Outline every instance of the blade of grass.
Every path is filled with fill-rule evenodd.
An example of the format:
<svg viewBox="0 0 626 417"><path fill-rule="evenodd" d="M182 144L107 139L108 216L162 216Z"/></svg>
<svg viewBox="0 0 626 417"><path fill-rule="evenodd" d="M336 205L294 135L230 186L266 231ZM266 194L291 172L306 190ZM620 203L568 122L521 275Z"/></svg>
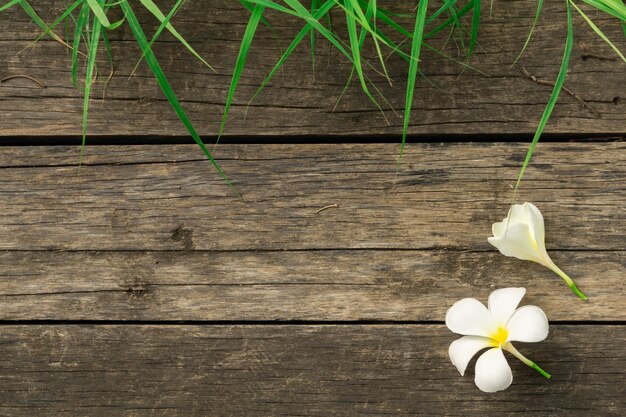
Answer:
<svg viewBox="0 0 626 417"><path fill-rule="evenodd" d="M352 54L346 50L333 32L326 28L317 20L309 12L298 0L284 0L293 10L286 9L282 6L280 6L269 0L247 0L251 3L268 7L279 11L283 11L288 14L301 18L310 24L336 48L345 56L347 57L350 62L353 62Z"/></svg>
<svg viewBox="0 0 626 417"><path fill-rule="evenodd" d="M101 5L98 0L86 0L94 15L101 25L108 28L111 25Z"/></svg>
<svg viewBox="0 0 626 417"><path fill-rule="evenodd" d="M462 51L465 56L468 63L470 58L469 50L465 46L465 42L463 37L462 26L460 20L459 13L456 7L456 5L452 5L449 9L449 13L454 22L453 27L455 31L458 36L458 48ZM471 4L473 9L474 2L467 3Z"/></svg>
<svg viewBox="0 0 626 417"><path fill-rule="evenodd" d="M89 18L89 12L90 8L86 2L84 2L79 14L76 24L73 41L72 50L72 82L75 87L78 87L77 78L78 58L78 54L82 33L84 29Z"/></svg>
<svg viewBox="0 0 626 417"><path fill-rule="evenodd" d="M537 8L534 20L531 28L524 44L519 54L511 65L512 68L518 61L521 57L525 51L530 41L535 29L537 23L539 19L543 4L543 0L538 0L537 4Z"/></svg>
<svg viewBox="0 0 626 417"><path fill-rule="evenodd" d="M243 0L239 0L240 2L248 11L253 12L254 8L254 4L253 6L249 1ZM261 17L261 23L262 23L276 35L275 30L271 25L268 20L264 17ZM317 0L312 0L315 1Z"/></svg>
<svg viewBox="0 0 626 417"><path fill-rule="evenodd" d="M102 28L100 20L95 16L93 24L90 49L89 49L86 73L83 104L82 135L82 141L79 159L79 164L81 164L86 142L88 114L88 109L95 65L96 61L101 29ZM104 0L99 0L98 6L104 3Z"/></svg>
<svg viewBox="0 0 626 417"><path fill-rule="evenodd" d="M382 109L370 92L367 86L363 72L360 53L360 47L356 27L356 20L350 15L353 11L352 2L347 1L344 6L346 9L346 20L353 59L353 63L361 84L362 89L367 96L380 111L384 114Z"/></svg>
<svg viewBox="0 0 626 417"><path fill-rule="evenodd" d="M216 72L214 68L205 61L195 50L173 26L167 21L165 15L161 11L159 7L151 0L140 0L143 6L151 13L163 24L165 24L165 28L180 42L198 59L214 72Z"/></svg>
<svg viewBox="0 0 626 417"><path fill-rule="evenodd" d="M67 47L72 48L64 40L55 33L51 31L51 29L41 18L32 7L26 0L22 0L20 5L34 22L42 29L44 30L44 34L39 39L47 34L49 34L53 39ZM80 0L74 5L69 7L70 13L79 4L81 0Z"/></svg>
<svg viewBox="0 0 626 417"><path fill-rule="evenodd" d="M463 67L482 75L488 76L490 75L464 62L458 60L446 54L424 41L422 41L422 46L430 50L446 59L451 61ZM393 28L401 34L407 37L407 39L413 39L413 34L409 32L388 16L384 14L378 13L377 17L382 21ZM377 35L382 39L384 43L392 48L392 52L398 52L401 58L408 62L412 61L410 55L400 50L400 45L395 44L378 29L376 28Z"/></svg>
<svg viewBox="0 0 626 417"><path fill-rule="evenodd" d="M626 7L623 6L620 8L615 9L607 4L604 0L598 0L600 1L592 0L584 0L582 1L600 10L621 20L626 20Z"/></svg>
<svg viewBox="0 0 626 417"><path fill-rule="evenodd" d="M165 28L166 25L170 20L178 11L182 6L186 0L178 0L174 5L157 30L153 36L149 44L150 49ZM138 61L135 65L128 78L132 78L145 56L143 52Z"/></svg>
<svg viewBox="0 0 626 417"><path fill-rule="evenodd" d="M551 95L547 105L541 118L534 136L527 153L523 164L517 179L514 192L514 200L518 188L524 173L530 161L540 137L549 119L565 81L573 44L573 29L571 8L568 1L566 2L567 8L567 36L562 60L559 72Z"/></svg>
<svg viewBox="0 0 626 417"><path fill-rule="evenodd" d="M449 18L444 22L435 28L424 34L424 39L427 39L433 36L440 31L443 30L452 24L459 24L458 20L468 13L469 11L473 9L474 4L470 0L462 9L456 10L453 3L450 7L448 11L452 12L453 8L455 10L452 14L452 17Z"/></svg>
<svg viewBox="0 0 626 417"><path fill-rule="evenodd" d="M480 23L480 19L481 1L479 0L473 0L474 5L473 9L473 13L471 31L470 42L468 54L468 60L473 53L476 45Z"/></svg>
<svg viewBox="0 0 626 417"><path fill-rule="evenodd" d="M332 110L334 112L339 104L341 100L348 88L353 78L355 70L355 66L352 64L351 71L342 91L337 99L335 104ZM375 13L374 2L370 0L366 5L367 9L365 15L363 19L369 21ZM363 47L366 35L366 29L362 28L359 35L359 46L360 50ZM385 62L380 56L381 62Z"/></svg>
<svg viewBox="0 0 626 417"><path fill-rule="evenodd" d="M312 71L315 76L315 31L310 31L310 47L311 53ZM311 13L314 17L317 13L318 8L319 10L319 0L312 0L311 3Z"/></svg>
<svg viewBox="0 0 626 417"><path fill-rule="evenodd" d="M264 13L265 7L257 4L254 9L248 23L241 42L240 48L233 72L225 106L217 138L216 145L219 141L224 129L228 115L229 110L232 103L239 79L242 73L252 41L256 32L260 19Z"/></svg>
<svg viewBox="0 0 626 417"><path fill-rule="evenodd" d="M1 12L21 2L23 0L12 0L2 6L0 6L0 12Z"/></svg>
<svg viewBox="0 0 626 417"><path fill-rule="evenodd" d="M611 47L622 60L626 63L626 59L619 49L611 42L608 38L591 20L573 1L569 0L569 2L579 13L586 21L589 25L596 33L602 39Z"/></svg>
<svg viewBox="0 0 626 417"><path fill-rule="evenodd" d="M58 24L69 16L76 8L82 4L84 0L77 0L74 4L67 6L67 8L59 18L58 18L49 26L39 17L35 11L26 0L22 0L20 4L35 23L45 31L28 45L21 50L18 54L31 47L34 45L47 35L49 35L55 40L70 50L73 49L68 40L64 40L57 35L52 31ZM86 58L87 56L80 51L77 53ZM67 33L69 29L66 29L66 35Z"/></svg>
<svg viewBox="0 0 626 417"><path fill-rule="evenodd" d="M172 107L183 124L194 140L200 147L211 163L222 177L233 190L239 195L239 193L208 150L184 111L154 54L149 47L148 42L142 29L129 3L125 2L120 4L121 8L140 47L145 54L147 63L154 74L161 89Z"/></svg>
<svg viewBox="0 0 626 417"><path fill-rule="evenodd" d="M426 20L425 25L427 25L434 21L439 15L447 11L453 5L458 1L456 0L447 0L445 3Z"/></svg>
<svg viewBox="0 0 626 417"><path fill-rule="evenodd" d="M300 17L296 12L286 7L280 5L270 0L246 0L246 2L251 4L263 6L267 8L273 9L293 16Z"/></svg>
<svg viewBox="0 0 626 417"><path fill-rule="evenodd" d="M402 142L398 159L398 168L403 155L405 145L413 99L415 83L419 62L419 57L423 39L428 0L420 0L416 15L411 48L411 60L409 64L409 69L406 92L405 109L403 124Z"/></svg>
<svg viewBox="0 0 626 417"><path fill-rule="evenodd" d="M248 106L252 102L273 77L286 60L306 36L310 32L314 29L312 23L307 23L299 32L284 52L278 61L264 80L261 85L256 91L248 103ZM314 16L314 19L319 20L334 6L334 0L327 0L322 6L318 8Z"/></svg>
<svg viewBox="0 0 626 417"><path fill-rule="evenodd" d="M302 5L298 0L284 0L293 10L289 11L288 13L303 19L310 24L344 55L347 57L350 62L355 63L352 54L345 49L335 35L327 29L316 19L310 14L309 10ZM247 0L251 3L259 5L263 5L273 9L280 10L283 6L279 6L268 0Z"/></svg>
<svg viewBox="0 0 626 417"><path fill-rule="evenodd" d="M361 34L370 33L372 36L379 60L385 77L391 86L391 81L386 68L379 43L377 38L375 29L369 23L373 14L375 17L376 5L376 0L370 0L366 10L371 10L368 16L364 14L357 0L348 0L352 6L352 10L356 12L357 17L359 18L362 26ZM362 49L364 43L359 42L360 46L359 48Z"/></svg>

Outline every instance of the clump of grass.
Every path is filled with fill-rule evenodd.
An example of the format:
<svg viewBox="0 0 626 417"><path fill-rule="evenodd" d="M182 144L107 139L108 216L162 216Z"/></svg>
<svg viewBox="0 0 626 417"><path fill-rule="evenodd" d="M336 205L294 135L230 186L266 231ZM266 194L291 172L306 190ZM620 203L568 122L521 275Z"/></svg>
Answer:
<svg viewBox="0 0 626 417"><path fill-rule="evenodd" d="M369 70L382 75L391 83L385 63L388 55L397 55L408 64L402 135L398 159L400 163L406 142L417 75L424 76L420 70L420 55L422 48L426 48L446 59L456 62L463 67L480 72L469 64L477 45L481 19L481 0L445 0L429 14L428 0L419 0L413 14L398 13L379 7L376 0L312 0L308 8L299 0L239 0L240 4L251 13L240 46L217 135L219 140L226 126L230 109L256 33L260 23L274 31L264 12L269 10L301 19L304 24L247 104L255 99L298 46L309 36L313 72L315 67L316 35L324 39L352 64L347 83L339 99L355 75L364 94L384 116L384 110L391 107L369 77ZM72 50L72 82L78 87L77 71L79 56L84 55L87 61L84 85L82 152L86 143L89 102L95 76L98 72L97 59L101 43L105 45L109 63L113 62L107 33L125 24L129 25L142 52L137 65L144 60L179 119L210 161L231 187L231 183L200 138L173 91L152 49L152 45L162 32L167 30L196 58L213 71L213 67L201 57L170 22L186 1L178 0L166 15L152 0L138 0L139 4L161 23L151 40L147 38L135 14L136 2L134 6L127 0L108 1L102 0L77 0L70 4L49 27L26 0L10 0L0 7L0 12L14 6L20 6L44 32L37 40L47 35ZM579 13L599 37L605 41L625 63L625 57L573 0L564 0L567 16L567 36L560 68L552 93L539 123L516 182L517 190L537 144L549 119L565 81L574 39L572 19L572 9ZM589 6L618 19L624 27L626 37L626 7L621 0L580 0ZM463 56L463 60L458 60L429 43L429 39L443 30L449 30L449 38L456 42ZM74 22L75 28L71 45L52 30L63 22ZM528 46L541 14L543 0L538 0L534 22L517 59L513 63L517 62ZM332 27L332 13L343 14L348 32L342 36ZM373 41L376 53L374 63L364 58L365 39ZM110 12L114 7L122 10L123 19L113 22L109 20ZM409 25L398 22L409 20ZM404 40L395 43L398 36Z"/></svg>

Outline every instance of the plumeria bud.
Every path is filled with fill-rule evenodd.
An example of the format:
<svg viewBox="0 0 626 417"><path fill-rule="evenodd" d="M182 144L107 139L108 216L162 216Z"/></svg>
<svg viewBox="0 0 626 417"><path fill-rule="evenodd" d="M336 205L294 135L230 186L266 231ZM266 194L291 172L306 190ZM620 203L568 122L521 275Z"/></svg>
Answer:
<svg viewBox="0 0 626 417"><path fill-rule="evenodd" d="M517 308L526 291L524 288L506 288L493 291L488 297L488 309L478 300L471 298L462 299L450 307L445 318L446 325L453 332L464 336L452 342L449 348L450 359L462 376L473 356L483 349L488 348L477 360L475 368L475 382L478 388L485 392L494 392L504 390L512 383L513 377L503 351L507 351L548 379L552 377L536 364L519 353L511 342L538 342L547 338L549 326L545 313L538 307L529 305Z"/></svg>
<svg viewBox="0 0 626 417"><path fill-rule="evenodd" d="M502 222L492 224L493 237L488 238L489 243L496 247L503 255L523 260L529 260L544 265L563 278L572 291L582 299L587 300L586 296L579 290L571 278L555 265L548 254L545 245L545 233L543 216L537 207L527 202L523 204L516 204L512 206L507 217Z"/></svg>

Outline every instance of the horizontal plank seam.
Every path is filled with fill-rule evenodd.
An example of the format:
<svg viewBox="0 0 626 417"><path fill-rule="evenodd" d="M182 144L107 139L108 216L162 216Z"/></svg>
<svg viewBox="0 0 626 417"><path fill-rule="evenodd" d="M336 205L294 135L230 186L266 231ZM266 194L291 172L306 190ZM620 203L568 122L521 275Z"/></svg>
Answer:
<svg viewBox="0 0 626 417"><path fill-rule="evenodd" d="M399 325L445 325L445 321L435 320L67 320L40 319L36 320L0 320L0 326L29 325L49 325L53 326L68 325L128 325L132 326L141 325L160 325L167 326L188 325L211 326L237 325L244 326L349 326L360 325L364 326ZM590 326L626 326L626 320L554 320L549 324L563 326L581 325Z"/></svg>
<svg viewBox="0 0 626 417"><path fill-rule="evenodd" d="M223 136L220 140L221 145L236 144L356 144L401 143L401 136L396 134L348 135L321 136L315 135L289 135ZM487 143L514 142L529 143L534 136L525 133L515 134L495 134L491 133L479 134L441 134L411 135L407 136L407 143L414 143ZM88 136L88 144L95 145L153 145L194 144L190 137L177 135L167 136L141 135L95 135ZM63 136L21 136L17 135L3 136L0 131L0 146L38 146L81 145L82 137L73 135ZM618 142L626 139L626 134L604 133L547 133L542 135L541 140L544 143L580 142L584 139L582 143L599 142ZM215 142L216 136L204 136L205 143L210 144Z"/></svg>
<svg viewBox="0 0 626 417"><path fill-rule="evenodd" d="M432 246L434 247L412 248L380 247L354 248L346 247L311 248L257 249L244 248L240 249L178 249L174 250L168 249L58 249L0 249L0 254L5 253L31 253L35 252L52 253L84 253L89 254L108 253L149 254L153 253L166 254L176 254L231 253L277 253L300 252L370 252L374 251L381 252L448 252L471 253L497 253L498 251L494 249L472 249L453 247L444 247ZM584 248L552 248L548 247L547 249L552 252L607 253L618 253L625 252L626 249L619 249L597 248L592 249Z"/></svg>

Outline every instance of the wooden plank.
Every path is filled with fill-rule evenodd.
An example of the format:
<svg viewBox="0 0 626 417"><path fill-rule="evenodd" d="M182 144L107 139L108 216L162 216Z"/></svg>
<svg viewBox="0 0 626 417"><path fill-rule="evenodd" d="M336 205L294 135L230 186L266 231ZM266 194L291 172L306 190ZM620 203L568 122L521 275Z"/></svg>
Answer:
<svg viewBox="0 0 626 417"><path fill-rule="evenodd" d="M513 197L512 190L527 144L417 144L408 147L401 171L396 174L397 145L230 145L217 148L221 164L243 195L240 200L206 160L198 160L200 152L194 145L166 146L117 146L89 147L83 167L76 166L78 148L4 147L0 153L0 190L3 200L0 222L0 250L191 250L422 249L494 250L487 242L492 223L503 218ZM536 202L546 219L548 249L623 250L625 230L623 212L626 196L624 192L625 146L623 142L601 143L541 143L518 195L518 200ZM339 206L316 213L320 208L335 204Z"/></svg>
<svg viewBox="0 0 626 417"><path fill-rule="evenodd" d="M274 321L286 320L369 321L404 321L427 320L442 321L448 308L457 300L470 296L486 301L489 292L497 287L522 286L528 288L524 303L542 305L550 320L626 320L626 289L623 278L626 271L626 252L569 251L552 253L556 262L575 277L579 286L589 297L588 303L577 299L557 275L538 265L507 258L492 252L404 251L333 251L257 252L22 252L8 251L0 254L0 318L7 320L153 320Z"/></svg>
<svg viewBox="0 0 626 417"><path fill-rule="evenodd" d="M113 415L150 416L208 415L215 416L276 416L280 415L319 416L393 415L428 416L483 416L491 414L537 416L621 416L626 406L624 399L626 339L623 326L552 326L549 339L541 343L518 346L521 351L553 374L552 380L545 379L513 357L508 357L515 378L508 391L492 394L481 393L473 383L473 364L462 378L448 359L448 346L456 337L442 325L366 326L82 326L2 326L0 351L4 360L0 362L0 412L14 416L31 416L43 413L61 416L109 416Z"/></svg>
<svg viewBox="0 0 626 417"><path fill-rule="evenodd" d="M532 134L550 95L551 87L535 84L510 65L520 51L534 18L535 0L520 0L494 5L492 19L484 9L478 48L471 65L491 76L481 75L424 50L422 69L436 89L423 79L418 79L410 133L417 135L450 134ZM285 67L285 71L277 76L246 112L246 104L303 23L268 11L268 19L275 25L280 43L269 29L261 27L255 38L226 131L226 135L324 135L401 134L402 120L387 110L388 125L354 81L336 111L332 111L349 74L351 64L335 50L329 58L327 44L318 37L316 73L313 73L308 46L300 47ZM82 94L71 86L70 65L66 50L54 41L41 41L33 48L18 54L39 35L39 30L18 7L0 14L0 77L22 74L33 76L45 83L48 88L40 89L28 80L14 80L0 85L0 136L31 135L40 136L81 135ZM249 13L239 3L228 0L206 0L186 7L174 18L178 29L203 56L218 69L216 75L192 57L167 33L155 48L174 88L200 133L216 135L232 71ZM554 133L626 134L626 72L614 53L579 17L575 16L575 44L566 85L586 101L599 113L600 118L567 94L561 97L546 131ZM125 27L111 34L115 59L115 75L104 90L104 75L95 90L89 116L91 135L187 135L145 67L141 66L137 76L127 79L139 55L129 29ZM544 80L555 80L562 57L566 21L565 8L561 3L547 2L529 48L519 63ZM386 62L394 87L370 70L370 76L394 108L402 114L407 64L398 57ZM626 43L619 22L603 14L590 13L594 21L621 50L626 50ZM33 1L34 6L50 22L59 13L59 3ZM397 1L385 7L413 14L411 2ZM443 46L448 34L442 32L440 38L431 41L436 46ZM334 20L336 29L345 37L339 13ZM208 11L199 22L196 6ZM446 52L462 60L450 43ZM103 58L102 70L106 75L109 71ZM149 26L155 23L142 16Z"/></svg>

